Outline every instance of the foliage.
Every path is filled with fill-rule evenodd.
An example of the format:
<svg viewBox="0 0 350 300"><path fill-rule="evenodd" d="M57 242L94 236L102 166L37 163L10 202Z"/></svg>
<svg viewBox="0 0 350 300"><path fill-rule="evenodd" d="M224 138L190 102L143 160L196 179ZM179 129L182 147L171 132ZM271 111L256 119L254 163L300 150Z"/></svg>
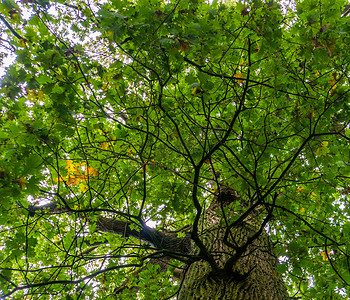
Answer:
<svg viewBox="0 0 350 300"><path fill-rule="evenodd" d="M1 81L0 184L0 283L2 296L49 299L52 294L68 299L109 299L126 278L162 251L132 237L127 238L99 231L94 222L100 215L131 222L136 231L147 224L161 230L171 232L192 224L195 232L200 217L221 185L232 187L246 200L262 207L266 214L272 210L275 218L266 226L281 262L278 267L285 277L290 293L304 299L339 298L348 296L350 282L349 259L349 149L349 69L350 23L348 17L340 17L345 1L313 0L296 1L295 6L282 8L276 1L214 1L210 4L196 0L161 1L155 0L119 1L50 1L44 0L15 2L7 0L0 7L2 27L6 28L8 41L17 57ZM164 299L176 293L179 283L170 279L172 268L181 265L181 259L172 261L170 269L165 274L150 263L129 286L138 286L139 297L146 299ZM57 201L57 211L33 212L33 208ZM136 291L125 289L125 298ZM243 215L244 209L237 204L237 211ZM229 223L238 218L239 214L230 217Z"/></svg>

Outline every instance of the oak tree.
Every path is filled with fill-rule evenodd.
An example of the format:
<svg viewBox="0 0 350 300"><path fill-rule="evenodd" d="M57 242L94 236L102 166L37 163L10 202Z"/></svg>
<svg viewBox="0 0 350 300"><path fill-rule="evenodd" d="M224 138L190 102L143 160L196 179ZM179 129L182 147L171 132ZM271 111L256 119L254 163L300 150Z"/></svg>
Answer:
<svg viewBox="0 0 350 300"><path fill-rule="evenodd" d="M350 271L349 266L349 205L350 183L349 75L350 23L345 9L347 2L338 0L300 0L287 4L282 1L116 0L97 1L71 0L4 0L0 7L0 20L3 57L11 52L16 58L1 79L0 188L0 297L14 299L338 299L349 298Z"/></svg>

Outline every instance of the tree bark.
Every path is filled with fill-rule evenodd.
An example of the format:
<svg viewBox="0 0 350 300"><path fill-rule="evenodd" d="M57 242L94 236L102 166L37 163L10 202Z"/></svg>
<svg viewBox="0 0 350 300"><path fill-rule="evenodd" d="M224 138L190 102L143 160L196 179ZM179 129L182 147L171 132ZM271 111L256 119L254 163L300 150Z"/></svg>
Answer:
<svg viewBox="0 0 350 300"><path fill-rule="evenodd" d="M196 261L189 266L184 276L183 282L178 297L181 300L206 299L267 300L280 300L289 299L286 287L281 275L277 272L277 259L273 253L273 249L268 236L261 226L261 219L256 211L251 213L243 222L232 228L226 244L225 241L225 233L228 227L223 218L216 213L222 210L223 206L218 199L207 211L203 219L201 226L202 228L200 237L217 264L217 270L213 270L213 267L205 260ZM235 213L226 208L226 218ZM194 250L194 254L200 254L198 250ZM225 204L231 202L232 199Z"/></svg>

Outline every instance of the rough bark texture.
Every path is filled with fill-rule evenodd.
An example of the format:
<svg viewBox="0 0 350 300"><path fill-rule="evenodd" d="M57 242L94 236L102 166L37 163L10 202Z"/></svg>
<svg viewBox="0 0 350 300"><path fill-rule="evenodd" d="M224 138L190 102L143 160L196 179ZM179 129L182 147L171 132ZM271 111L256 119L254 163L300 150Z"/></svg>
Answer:
<svg viewBox="0 0 350 300"><path fill-rule="evenodd" d="M276 269L277 261L272 251L268 236L264 230L251 244L250 242L243 253L235 262L230 270L227 270L227 263L229 259L235 256L236 250L247 242L248 238L253 236L260 229L260 223L256 214L247 218L239 225L231 229L231 234L228 241L236 246L230 247L224 243L225 230L227 227L222 217L219 217L216 212L222 208L219 201L215 201L207 211L203 219L201 238L218 265L219 271L213 272L212 268L209 263L204 260L197 261L190 265L185 275L181 289L178 296L179 300L208 299L265 300L278 300L289 299L285 285L281 276ZM227 210L227 216L234 213Z"/></svg>

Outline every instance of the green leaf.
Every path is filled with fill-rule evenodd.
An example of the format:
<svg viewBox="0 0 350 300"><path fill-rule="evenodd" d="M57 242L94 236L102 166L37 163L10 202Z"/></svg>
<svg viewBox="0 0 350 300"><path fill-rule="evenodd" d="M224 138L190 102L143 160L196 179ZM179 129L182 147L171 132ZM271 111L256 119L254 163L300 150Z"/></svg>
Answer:
<svg viewBox="0 0 350 300"><path fill-rule="evenodd" d="M252 289L266 298L286 299L290 295L307 299L349 299L350 290L344 281L348 282L350 166L348 82L350 33L349 18L341 15L346 1L311 0L295 1L295 7L285 1L197 1L114 0L102 2L5 1L0 7L4 32L2 38L6 49L14 53L14 62L5 69L0 85L0 219L1 271L0 298L23 298L34 292L42 298L72 298L76 294L89 299L105 299L116 296L116 288L125 299L167 299L177 295L180 299L205 298L215 293L226 299L240 298L233 291L242 292L234 280L226 280L226 290L218 285L222 278L220 271L234 257L234 272L245 274L252 263L255 267L244 280ZM192 259L182 284L172 276ZM211 272L214 260L219 264L217 272ZM202 281L195 271L201 269L201 278L212 279ZM262 276L253 270L268 270Z"/></svg>

